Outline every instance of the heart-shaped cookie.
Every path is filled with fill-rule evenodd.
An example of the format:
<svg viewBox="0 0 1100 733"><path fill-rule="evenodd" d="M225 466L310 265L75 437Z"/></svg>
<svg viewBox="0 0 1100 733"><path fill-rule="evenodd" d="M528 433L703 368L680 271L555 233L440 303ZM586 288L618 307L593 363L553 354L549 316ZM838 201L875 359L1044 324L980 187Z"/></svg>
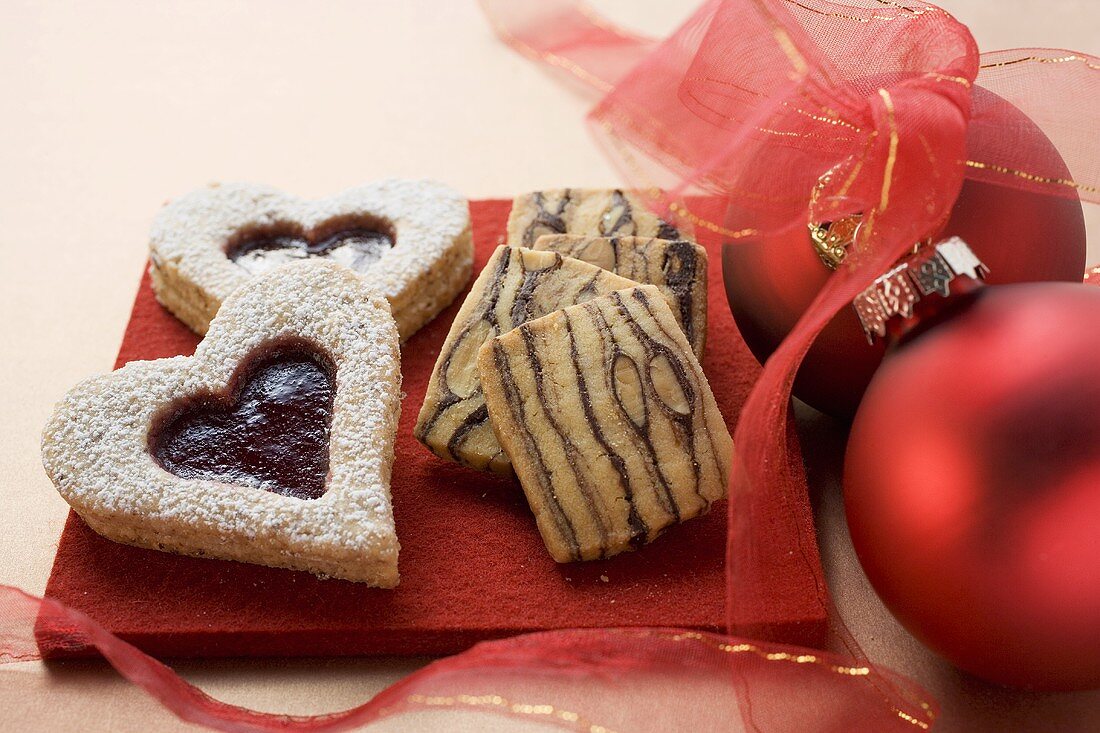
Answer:
<svg viewBox="0 0 1100 733"><path fill-rule="evenodd" d="M43 466L64 499L100 534L117 541L149 548L298 569L388 587L396 586L398 551L389 488L400 402L399 336L386 299L349 269L323 260L286 265L251 280L227 299L193 356L131 363L114 372L82 382L59 403L42 436Z"/></svg>
<svg viewBox="0 0 1100 733"><path fill-rule="evenodd" d="M407 339L453 301L470 279L473 251L467 200L457 192L436 182L390 179L350 189L330 198L312 201L299 199L267 186L242 183L219 184L187 194L164 207L153 224L150 240L152 284L158 300L197 333L204 334L223 301L237 288L262 273L290 260L330 259L355 270L387 297L402 340Z"/></svg>

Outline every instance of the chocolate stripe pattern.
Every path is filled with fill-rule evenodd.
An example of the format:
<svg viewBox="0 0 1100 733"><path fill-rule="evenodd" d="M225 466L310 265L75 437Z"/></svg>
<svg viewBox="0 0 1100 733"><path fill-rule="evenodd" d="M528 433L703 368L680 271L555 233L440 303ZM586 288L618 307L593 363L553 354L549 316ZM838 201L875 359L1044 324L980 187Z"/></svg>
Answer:
<svg viewBox="0 0 1100 733"><path fill-rule="evenodd" d="M668 240L655 237L622 236L618 237L548 234L539 237L534 244L534 249L555 251L564 255L580 259L641 283L656 285L674 307L674 313L696 356L702 360L705 347L707 327L707 282L708 260L706 250L698 244L682 239Z"/></svg>
<svg viewBox="0 0 1100 733"><path fill-rule="evenodd" d="M616 189L555 189L524 194L514 200L507 230L507 244L531 247L540 236L558 234L574 234L595 237L622 237L629 236L658 237L675 240L681 237L676 228L647 209L635 194Z"/></svg>
<svg viewBox="0 0 1100 733"><path fill-rule="evenodd" d="M606 558L651 542L669 527L707 512L713 502L725 496L733 442L700 366L662 293L648 284L608 294L531 321L486 343L479 351L478 367L491 423L520 480L550 555L559 562Z"/></svg>
<svg viewBox="0 0 1100 733"><path fill-rule="evenodd" d="M474 468L508 475L512 473L510 462L497 441L489 424L476 363L478 350L484 342L521 324L556 310L622 289L634 287L637 283L584 262L549 251L541 252L516 247L500 246L496 251L476 281L454 321L435 366L414 431L415 437L439 456Z"/></svg>

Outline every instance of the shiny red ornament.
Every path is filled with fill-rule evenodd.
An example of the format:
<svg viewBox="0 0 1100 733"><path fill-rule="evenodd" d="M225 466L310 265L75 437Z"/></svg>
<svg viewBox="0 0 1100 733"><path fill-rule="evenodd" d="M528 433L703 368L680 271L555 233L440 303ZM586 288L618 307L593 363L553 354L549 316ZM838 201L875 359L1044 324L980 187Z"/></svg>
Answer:
<svg viewBox="0 0 1100 733"><path fill-rule="evenodd" d="M969 179L965 180L948 222L936 238L960 235L990 269L989 284L1047 281L1081 282L1087 249L1081 202ZM742 335L756 357L763 363L789 332L832 273L816 253L804 226L756 241L725 245L723 253L723 272L729 304ZM882 344L868 345L853 311L845 308L824 328L799 368L793 394L818 409L838 417L851 417L884 354ZM1037 126L1014 107L1006 106L1010 117L1005 124L1029 128L1036 140L1046 141L1048 155L1059 160L1057 151ZM730 227L739 229L754 223L748 213L732 210L727 218ZM991 94L977 89L974 94Z"/></svg>
<svg viewBox="0 0 1100 733"><path fill-rule="evenodd" d="M844 495L851 537L865 572L885 604L914 636L962 669L993 682L1038 689L1084 689L1100 685L1100 287L1045 283L986 288L960 299L955 312L890 352L872 381L854 419L845 462Z"/></svg>

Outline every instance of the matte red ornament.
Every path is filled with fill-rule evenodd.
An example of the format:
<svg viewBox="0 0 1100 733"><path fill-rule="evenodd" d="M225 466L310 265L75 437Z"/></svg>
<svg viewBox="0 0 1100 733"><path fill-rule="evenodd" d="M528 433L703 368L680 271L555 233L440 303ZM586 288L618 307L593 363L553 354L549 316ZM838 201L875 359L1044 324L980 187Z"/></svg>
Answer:
<svg viewBox="0 0 1100 733"><path fill-rule="evenodd" d="M886 605L912 634L959 667L993 682L1039 689L1082 689L1100 686L1100 331L1100 289L1081 285L1046 283L985 288L949 302L958 310L938 324L908 337L887 357L871 383L855 417L847 451L844 480L846 510L853 543L866 574Z"/></svg>
<svg viewBox="0 0 1100 733"><path fill-rule="evenodd" d="M967 178L956 201L950 219L940 232L928 232L937 239L960 235L990 269L990 284L1042 281L1081 282L1085 264L1086 240L1083 214L1080 202ZM728 244L723 248L723 271L728 301L742 336L761 363L777 348L833 272L817 256L805 226L757 240ZM853 311L844 308L820 334L799 369L793 391L796 397L836 417L850 417L885 353L882 344L868 345ZM1021 126L1047 145L1047 154L1060 161L1057 151L1037 126L1020 111L1005 102L1006 125ZM729 227L739 229L757 224L750 212L731 209L727 217ZM975 96L992 94L976 87ZM1070 175L1061 162L1064 176Z"/></svg>

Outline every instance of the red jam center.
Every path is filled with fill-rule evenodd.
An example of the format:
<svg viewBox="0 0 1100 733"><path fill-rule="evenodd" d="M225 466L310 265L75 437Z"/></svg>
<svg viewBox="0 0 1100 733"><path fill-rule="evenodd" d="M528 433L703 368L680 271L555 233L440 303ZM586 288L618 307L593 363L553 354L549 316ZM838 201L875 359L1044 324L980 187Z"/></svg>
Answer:
<svg viewBox="0 0 1100 733"><path fill-rule="evenodd" d="M335 386L327 358L307 344L294 342L266 348L237 368L228 394L199 395L173 405L158 422L149 438L152 454L162 468L182 478L208 479L261 489L300 499L317 499L325 493L329 464L328 447Z"/></svg>
<svg viewBox="0 0 1100 733"><path fill-rule="evenodd" d="M320 236L312 236L290 227L250 231L240 236L227 250L228 255L235 263L254 274L265 272L289 261L318 257L330 259L361 272L379 260L393 244L393 235L382 226L369 222L346 222Z"/></svg>

